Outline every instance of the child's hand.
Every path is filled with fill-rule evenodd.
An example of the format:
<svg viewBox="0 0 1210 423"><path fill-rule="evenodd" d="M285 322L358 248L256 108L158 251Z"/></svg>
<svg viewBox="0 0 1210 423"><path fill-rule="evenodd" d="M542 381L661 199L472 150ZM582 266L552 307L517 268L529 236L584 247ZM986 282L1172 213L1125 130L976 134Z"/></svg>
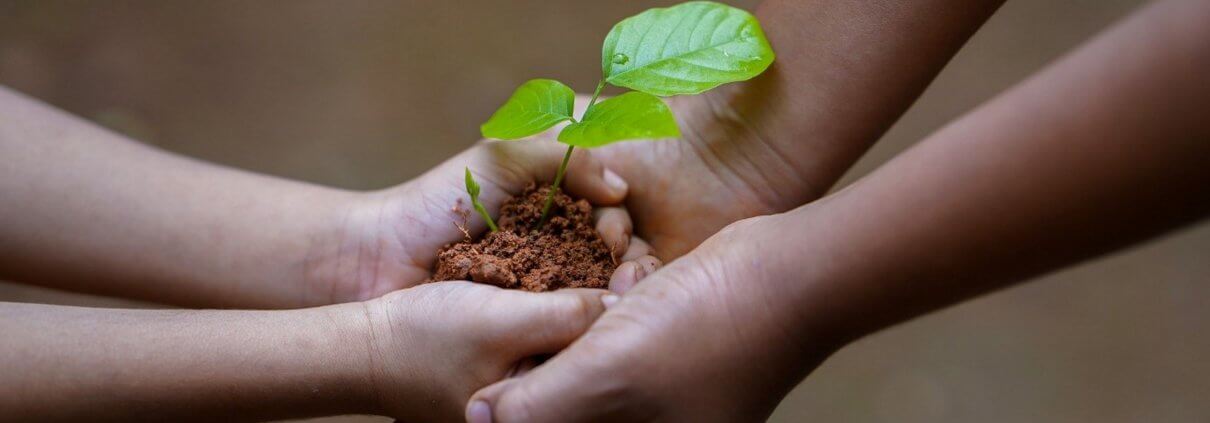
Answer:
<svg viewBox="0 0 1210 423"><path fill-rule="evenodd" d="M446 244L463 239L466 235L459 226L465 224L471 235L482 233L487 227L478 215L471 213L468 220L454 209L471 210L464 184L464 168L469 168L481 186L480 201L495 216L501 204L533 182L549 183L553 178L566 150L566 145L540 140L479 143L408 183L365 195L348 208L336 229L314 241L306 266L307 304L326 304L371 299L395 290L415 285L429 277L439 248ZM659 261L650 255L646 242L631 237L631 219L624 209L609 206L618 206L629 191L626 182L605 168L584 149L577 149L570 161L562 187L570 194L587 200L596 207L597 229L620 261L638 260L644 265L622 264L618 273L624 281L634 280L635 269L643 267L652 271Z"/></svg>
<svg viewBox="0 0 1210 423"><path fill-rule="evenodd" d="M375 387L382 412L405 421L461 421L465 403L476 390L507 377L522 360L537 355L556 353L580 337L605 309L602 299L609 292L602 290L566 289L545 293L533 293L459 281L426 284L395 292L364 303L370 329L366 335L370 344L370 378Z"/></svg>

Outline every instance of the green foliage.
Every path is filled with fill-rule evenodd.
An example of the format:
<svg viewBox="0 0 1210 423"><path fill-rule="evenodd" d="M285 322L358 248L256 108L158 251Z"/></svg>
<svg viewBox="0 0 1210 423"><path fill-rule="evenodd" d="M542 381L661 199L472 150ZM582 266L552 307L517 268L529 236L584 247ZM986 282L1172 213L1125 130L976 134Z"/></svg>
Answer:
<svg viewBox="0 0 1210 423"><path fill-rule="evenodd" d="M582 120L566 127L558 136L558 141L577 147L595 147L622 140L640 138L672 138L681 136L674 118L668 107L658 97L640 92L629 92L622 95L600 102L587 111Z"/></svg>
<svg viewBox="0 0 1210 423"><path fill-rule="evenodd" d="M572 120L573 107L575 95L571 88L557 81L546 79L534 79L525 83L518 88L500 109L494 113L488 121L481 126L481 132L484 137L506 140L518 139L540 133L560 122Z"/></svg>
<svg viewBox="0 0 1210 423"><path fill-rule="evenodd" d="M666 8L654 8L619 22L607 35L602 53L602 68L606 81L611 84L660 96L700 93L725 83L746 80L761 74L774 61L774 54L756 18L744 10L713 2L693 1Z"/></svg>
<svg viewBox="0 0 1210 423"><path fill-rule="evenodd" d="M572 117L574 94L570 88L554 80L538 79L524 83L480 129L484 137L507 140L521 138L539 133L563 121L572 121L557 138L570 146L595 147L630 139L666 138L679 136L674 117L656 96L697 94L726 83L750 79L766 70L774 59L774 54L757 20L747 11L710 1L692 1L667 8L654 8L623 20L614 26L606 37L602 51L603 81L650 95L640 96L628 93L598 105L591 103L579 123Z"/></svg>
<svg viewBox="0 0 1210 423"><path fill-rule="evenodd" d="M658 96L698 94L726 83L748 80L765 71L772 63L775 55L756 18L746 11L710 1L692 1L666 8L654 8L623 20L614 26L606 37L602 51L602 78L580 122L573 118L574 91L554 80L538 79L524 83L480 129L484 137L506 140L521 138L540 133L563 121L572 122L558 135L558 141L570 145L545 204L539 226L545 221L574 147L597 147L624 140L671 138L680 137L674 115ZM600 92L606 83L635 90L596 104ZM479 187L475 186L471 201L494 229L494 224L476 200ZM467 190L472 193L472 178L467 170Z"/></svg>
<svg viewBox="0 0 1210 423"><path fill-rule="evenodd" d="M465 180L466 190L470 197L472 206L476 211L485 221L492 232L498 232L498 227L497 226L486 210L479 201L480 187L475 181L469 168L465 168Z"/></svg>

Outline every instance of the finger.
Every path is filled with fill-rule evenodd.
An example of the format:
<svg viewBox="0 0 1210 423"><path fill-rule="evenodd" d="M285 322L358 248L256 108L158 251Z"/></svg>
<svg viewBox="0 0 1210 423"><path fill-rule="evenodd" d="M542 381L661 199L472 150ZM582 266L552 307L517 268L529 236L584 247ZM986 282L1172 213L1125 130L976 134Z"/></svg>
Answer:
<svg viewBox="0 0 1210 423"><path fill-rule="evenodd" d="M467 423L493 423L493 418L490 402L485 400L489 398L496 398L519 380L515 378L508 378L500 381L482 389L476 393L468 403L465 414Z"/></svg>
<svg viewBox="0 0 1210 423"><path fill-rule="evenodd" d="M596 224L596 229L609 249L612 256L615 260L619 259L628 251L631 234L633 229L630 217L624 208L615 207L594 208L594 216Z"/></svg>
<svg viewBox="0 0 1210 423"><path fill-rule="evenodd" d="M627 261L618 266L611 277L607 288L612 292L618 295L623 295L635 286L641 277L638 273L644 271L642 267L638 263L631 261Z"/></svg>
<svg viewBox="0 0 1210 423"><path fill-rule="evenodd" d="M511 291L512 295L517 295L517 299L512 301L508 314L494 320L493 333L499 337L502 345L509 345L513 352L521 356L532 356L557 352L563 349L586 331L605 310L607 303L616 301L608 291L596 289L564 289L553 292L537 293Z"/></svg>
<svg viewBox="0 0 1210 423"><path fill-rule="evenodd" d="M586 200L595 205L616 205L622 202L628 191L628 184L617 174L609 170L586 149L577 149L572 153L564 178L564 183L569 193Z"/></svg>
<svg viewBox="0 0 1210 423"><path fill-rule="evenodd" d="M549 184L554 180L569 146L551 141L532 140L524 142L486 141L448 161L441 166L459 169L468 166L482 187L482 198L485 203L496 201L501 202L509 196L518 194L531 183ZM562 186L569 194L586 200L595 205L619 205L628 189L625 181L612 172L606 172L604 165L584 149L576 149L569 159ZM459 186L463 183L461 170L444 169L442 173L451 177L444 183Z"/></svg>
<svg viewBox="0 0 1210 423"><path fill-rule="evenodd" d="M622 257L621 261L633 261L643 256L653 254L653 250L647 242L636 236L632 236L629 240L629 247L626 252Z"/></svg>
<svg viewBox="0 0 1210 423"><path fill-rule="evenodd" d="M610 416L620 411L610 403L618 399L620 385L610 379L608 365L600 360L584 360L585 351L598 349L587 344L584 349L577 351L570 350L552 359L523 377L507 379L484 388L475 393L468 402L466 413L468 422L475 423L553 422L576 421L632 421L639 416ZM582 354L576 358L571 358L576 354Z"/></svg>
<svg viewBox="0 0 1210 423"><path fill-rule="evenodd" d="M635 286L643 279L657 270L661 267L662 263L658 258L649 255L641 257L637 260L625 262L616 269L609 283L609 290L618 295L623 295Z"/></svg>
<svg viewBox="0 0 1210 423"><path fill-rule="evenodd" d="M643 276L654 274L662 265L662 261L656 257L651 255L647 255L635 260L645 271L645 275ZM638 279L641 281L642 278Z"/></svg>

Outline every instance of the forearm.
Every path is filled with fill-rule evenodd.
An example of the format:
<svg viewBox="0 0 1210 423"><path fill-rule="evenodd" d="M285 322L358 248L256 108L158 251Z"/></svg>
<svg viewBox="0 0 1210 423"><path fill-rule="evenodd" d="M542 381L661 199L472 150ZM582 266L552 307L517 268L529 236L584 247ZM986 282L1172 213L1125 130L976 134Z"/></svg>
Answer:
<svg viewBox="0 0 1210 423"><path fill-rule="evenodd" d="M0 303L0 332L5 336L0 348L0 405L6 419L21 421L229 421L280 419L379 411L369 378L369 369L364 317L360 303L290 311L202 311L120 310Z"/></svg>
<svg viewBox="0 0 1210 423"><path fill-rule="evenodd" d="M307 279L306 261L316 237L327 236L342 219L335 206L352 194L316 186L211 165L147 147L0 87L0 198L0 277L72 290L188 305L235 307L288 307L310 303L299 289Z"/></svg>
<svg viewBox="0 0 1210 423"><path fill-rule="evenodd" d="M750 134L764 143L762 150L746 151L747 155L776 154L782 157L765 163L787 163L789 169L766 166L759 170L772 184L776 204L784 211L820 197L908 108L972 34L991 16L1003 0L824 1L768 0L755 11L778 55L769 71L750 82L727 86L708 95L713 109L728 126L713 129L720 134Z"/></svg>
<svg viewBox="0 0 1210 423"><path fill-rule="evenodd" d="M1210 214L1210 124L1203 115L1210 107L1210 32L1204 24L1210 15L1205 3L1169 1L1152 5L1040 74L952 124L843 192L782 217L793 232L781 235L793 244L777 251L791 301L811 319L845 335L857 336L976 295L1149 238Z"/></svg>

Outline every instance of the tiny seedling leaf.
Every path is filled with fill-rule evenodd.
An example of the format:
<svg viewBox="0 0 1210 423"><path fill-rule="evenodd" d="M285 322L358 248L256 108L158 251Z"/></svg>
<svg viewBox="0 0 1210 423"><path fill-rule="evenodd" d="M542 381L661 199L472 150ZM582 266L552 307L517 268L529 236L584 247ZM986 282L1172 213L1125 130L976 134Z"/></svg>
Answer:
<svg viewBox="0 0 1210 423"><path fill-rule="evenodd" d="M558 141L577 147L596 147L623 140L647 138L668 138L679 137L680 133L672 113L661 99L649 94L632 91L596 104L588 110L580 121L567 126L558 136Z"/></svg>
<svg viewBox="0 0 1210 423"><path fill-rule="evenodd" d="M697 94L726 83L750 79L764 71L774 61L774 54L756 18L746 11L719 3L704 1L693 1L666 8L654 8L623 20L613 27L605 39L602 55L602 67L605 78L611 84L659 96Z"/></svg>
<svg viewBox="0 0 1210 423"><path fill-rule="evenodd" d="M546 79L533 79L521 85L503 105L481 127L481 132L484 137L505 140L522 138L539 133L563 121L572 120L573 106L575 95L571 88L557 81Z"/></svg>
<svg viewBox="0 0 1210 423"><path fill-rule="evenodd" d="M473 178L472 174L469 170L469 168L465 168L465 181L466 189L473 203L477 203L480 191L480 187Z"/></svg>
<svg viewBox="0 0 1210 423"><path fill-rule="evenodd" d="M472 206L476 211L485 221L487 225L492 232L497 232L498 228L488 212L479 201L478 197L480 193L480 187L474 180L469 168L465 168L465 183L467 192L469 195L471 200Z"/></svg>

